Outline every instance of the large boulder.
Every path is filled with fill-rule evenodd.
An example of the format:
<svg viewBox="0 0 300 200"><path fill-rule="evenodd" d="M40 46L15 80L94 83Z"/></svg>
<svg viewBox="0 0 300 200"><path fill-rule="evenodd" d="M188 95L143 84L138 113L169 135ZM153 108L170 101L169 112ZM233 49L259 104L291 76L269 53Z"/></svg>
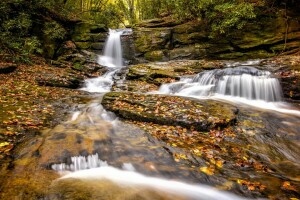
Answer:
<svg viewBox="0 0 300 200"><path fill-rule="evenodd" d="M237 108L227 104L211 100L206 100L204 101L180 97L160 95L127 93L116 92L112 92L106 94L103 98L102 104L106 109L111 111L123 118L136 121L151 122L164 125L172 125L185 127L191 129L202 131L208 131L220 127L226 127L236 121Z"/></svg>

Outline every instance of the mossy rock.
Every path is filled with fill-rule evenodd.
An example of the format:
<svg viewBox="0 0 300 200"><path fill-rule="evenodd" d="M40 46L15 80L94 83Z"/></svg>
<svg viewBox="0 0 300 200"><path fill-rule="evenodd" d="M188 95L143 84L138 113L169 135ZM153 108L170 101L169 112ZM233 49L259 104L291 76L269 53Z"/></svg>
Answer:
<svg viewBox="0 0 300 200"><path fill-rule="evenodd" d="M91 45L91 49L96 50L103 50L104 49L104 45L106 45L102 42L96 42L92 44Z"/></svg>
<svg viewBox="0 0 300 200"><path fill-rule="evenodd" d="M107 36L107 33L97 33L95 34L90 34L91 37L94 42L105 42L107 38L108 34Z"/></svg>
<svg viewBox="0 0 300 200"><path fill-rule="evenodd" d="M147 20L145 20L141 22L136 26L140 27L150 28L165 27L173 27L180 24L179 21L175 20L171 17L166 17L162 18L158 18Z"/></svg>
<svg viewBox="0 0 300 200"><path fill-rule="evenodd" d="M171 36L171 29L165 29L167 28L161 29L157 29L159 28L153 29L147 29L139 28L141 29L136 29L134 33L135 35L135 42L134 40L135 46L137 51L143 53L150 51L157 50L165 49L167 44L170 42Z"/></svg>
<svg viewBox="0 0 300 200"><path fill-rule="evenodd" d="M82 33L84 34L76 34L72 35L72 40L75 42L83 42L92 41L92 37L91 34L87 33Z"/></svg>
<svg viewBox="0 0 300 200"><path fill-rule="evenodd" d="M200 50L195 48L195 46L191 46L193 45L184 47L180 48L177 48L170 50L169 56L170 60L181 59L189 59L198 58L202 57L202 59L205 55L205 51L200 51Z"/></svg>
<svg viewBox="0 0 300 200"><path fill-rule="evenodd" d="M182 34L187 33L195 33L200 31L198 30L206 30L203 28L205 28L204 24L202 22L198 21L192 21L182 24L179 25L174 27L173 30L174 33Z"/></svg>
<svg viewBox="0 0 300 200"><path fill-rule="evenodd" d="M84 67L81 63L77 62L73 64L72 69L74 69L78 71L83 71L84 69Z"/></svg>
<svg viewBox="0 0 300 200"><path fill-rule="evenodd" d="M213 129L226 127L235 123L236 119L237 108L227 104L211 100L197 100L188 98L160 95L150 95L131 93L120 93L112 92L106 94L103 98L102 104L106 109L111 111L123 118L135 121L150 122L158 124L180 126L201 131L208 131Z"/></svg>
<svg viewBox="0 0 300 200"><path fill-rule="evenodd" d="M153 61L163 61L167 59L165 56L163 51L157 50L158 51L153 51L145 53L144 57L145 57L146 60Z"/></svg>
<svg viewBox="0 0 300 200"><path fill-rule="evenodd" d="M76 46L80 49L90 49L93 43L91 42L75 42Z"/></svg>
<svg viewBox="0 0 300 200"><path fill-rule="evenodd" d="M93 33L103 33L108 31L107 27L103 24L93 24L90 28L90 32Z"/></svg>
<svg viewBox="0 0 300 200"><path fill-rule="evenodd" d="M222 68L223 64L217 61L195 60L173 60L175 61L161 62L156 62L144 64L133 65L129 67L126 77L127 80L138 80L145 81L151 83L160 84L161 81L156 80L162 78L167 78L171 80L177 80L180 76L187 75L196 74L204 70L211 69Z"/></svg>
<svg viewBox="0 0 300 200"><path fill-rule="evenodd" d="M77 24L76 24L74 29L74 33L80 33L78 34L87 33L96 33L105 32L107 31L107 27L106 29L105 25L101 24L96 24L89 22L81 22Z"/></svg>
<svg viewBox="0 0 300 200"><path fill-rule="evenodd" d="M173 36L173 41L176 45L176 43L185 44L192 44L196 43L200 41L206 41L208 37L206 32L195 32L193 33L174 33Z"/></svg>

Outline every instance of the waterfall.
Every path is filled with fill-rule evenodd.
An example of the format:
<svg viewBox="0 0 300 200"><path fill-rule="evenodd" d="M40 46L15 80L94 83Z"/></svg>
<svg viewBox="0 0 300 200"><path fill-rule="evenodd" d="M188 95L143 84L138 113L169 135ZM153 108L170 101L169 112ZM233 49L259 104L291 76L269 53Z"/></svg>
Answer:
<svg viewBox="0 0 300 200"><path fill-rule="evenodd" d="M98 63L99 61L99 64L106 66L110 68L121 68L123 65L122 51L121 40L120 38L123 32L124 31L121 31L109 29L109 36L106 42L104 50L104 54L103 56L99 56Z"/></svg>
<svg viewBox="0 0 300 200"><path fill-rule="evenodd" d="M243 98L249 100L260 100L268 102L278 102L282 101L282 93L280 84L278 80L272 76L271 72L255 69L257 68L246 66L241 66L241 67L221 69L216 69L211 71L207 71L200 73L196 76L194 78L184 79L178 82L164 85L160 88L160 92L163 93L176 94L186 96L199 96L220 95Z"/></svg>
<svg viewBox="0 0 300 200"><path fill-rule="evenodd" d="M102 76L85 80L85 83L83 88L81 89L90 92L109 92L114 82L113 81L113 77L116 72L123 67L122 47L121 44L121 35L126 34L132 30L130 29L123 29L115 30L109 29L109 35L107 40L105 44L104 53L104 55L98 57L98 63L101 65L108 67L108 72L107 72Z"/></svg>

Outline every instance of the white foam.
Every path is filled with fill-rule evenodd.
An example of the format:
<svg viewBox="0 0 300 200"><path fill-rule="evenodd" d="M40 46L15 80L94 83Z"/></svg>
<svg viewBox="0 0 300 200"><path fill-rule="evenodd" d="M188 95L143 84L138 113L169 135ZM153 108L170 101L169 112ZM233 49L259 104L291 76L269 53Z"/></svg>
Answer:
<svg viewBox="0 0 300 200"><path fill-rule="evenodd" d="M59 179L59 180L71 178L86 180L109 180L117 184L125 186L141 187L145 187L172 194L176 195L183 196L189 199L206 200L239 200L244 199L233 194L215 189L204 185L197 185L189 184L182 182L152 177L146 176L136 172L120 170L113 167L108 166L104 167L96 168L86 170L82 170L67 174Z"/></svg>

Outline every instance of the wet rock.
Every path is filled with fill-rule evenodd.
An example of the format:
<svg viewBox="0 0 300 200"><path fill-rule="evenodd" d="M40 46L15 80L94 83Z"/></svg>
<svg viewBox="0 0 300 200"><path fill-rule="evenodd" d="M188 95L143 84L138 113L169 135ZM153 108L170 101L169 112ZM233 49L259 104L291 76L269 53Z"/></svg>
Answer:
<svg viewBox="0 0 300 200"><path fill-rule="evenodd" d="M237 109L230 105L211 100L204 101L180 97L157 95L151 95L128 93L111 92L106 94L103 98L102 104L107 109L126 119L137 121L153 122L154 123L166 125L177 125L201 131L207 131L219 127L226 127L232 124L236 121L236 117Z"/></svg>
<svg viewBox="0 0 300 200"><path fill-rule="evenodd" d="M161 63L151 63L134 65L129 67L129 71L126 76L127 80L137 80L144 81L151 84L160 85L163 83L167 83L172 82L179 79L180 76L187 75L191 75L196 74L204 70L220 68L223 67L223 63L216 61L208 61L202 60L198 61L194 60L183 60L179 61L172 61Z"/></svg>
<svg viewBox="0 0 300 200"><path fill-rule="evenodd" d="M104 143L109 143L108 135L111 130L111 126L106 122L95 118L93 122L91 123L88 115L82 115L76 120L67 122L63 124L57 126L53 129L44 132L45 138L44 144L39 148L40 156L39 161L40 165L49 168L52 164L65 163L70 164L71 162L70 158L73 156L83 155L82 156L88 155L92 155L96 150L94 143L96 141ZM92 126L93 123L99 124L99 126ZM100 146L104 148L104 145Z"/></svg>
<svg viewBox="0 0 300 200"><path fill-rule="evenodd" d="M117 184L110 181L102 180L104 181L98 180L90 181L86 180L70 179L60 180L54 182L51 186L50 193L47 199L61 199L84 200L92 199L113 200L127 200L131 199L148 200L156 199L165 200L176 199L181 200L186 199L173 195L167 194L163 192L159 192L152 189L148 189L143 187L121 186Z"/></svg>
<svg viewBox="0 0 300 200"><path fill-rule="evenodd" d="M65 52L56 59L58 60L51 61L50 64L55 65L55 66L64 68L69 67L74 70L74 71L70 73L78 74L78 72L81 76L88 77L96 77L101 75L107 71L107 69L103 66L97 63L98 54L89 51L73 49L74 50L66 51L62 51Z"/></svg>
<svg viewBox="0 0 300 200"><path fill-rule="evenodd" d="M13 72L17 69L17 65L13 64L8 64L4 65L0 65L0 74L8 74Z"/></svg>
<svg viewBox="0 0 300 200"><path fill-rule="evenodd" d="M299 55L295 55L291 56L286 55L284 56L280 56L269 59L264 61L263 63L267 66L269 66L269 70L272 70L279 79L280 79L284 97L288 99L295 100L300 100L300 57Z"/></svg>

